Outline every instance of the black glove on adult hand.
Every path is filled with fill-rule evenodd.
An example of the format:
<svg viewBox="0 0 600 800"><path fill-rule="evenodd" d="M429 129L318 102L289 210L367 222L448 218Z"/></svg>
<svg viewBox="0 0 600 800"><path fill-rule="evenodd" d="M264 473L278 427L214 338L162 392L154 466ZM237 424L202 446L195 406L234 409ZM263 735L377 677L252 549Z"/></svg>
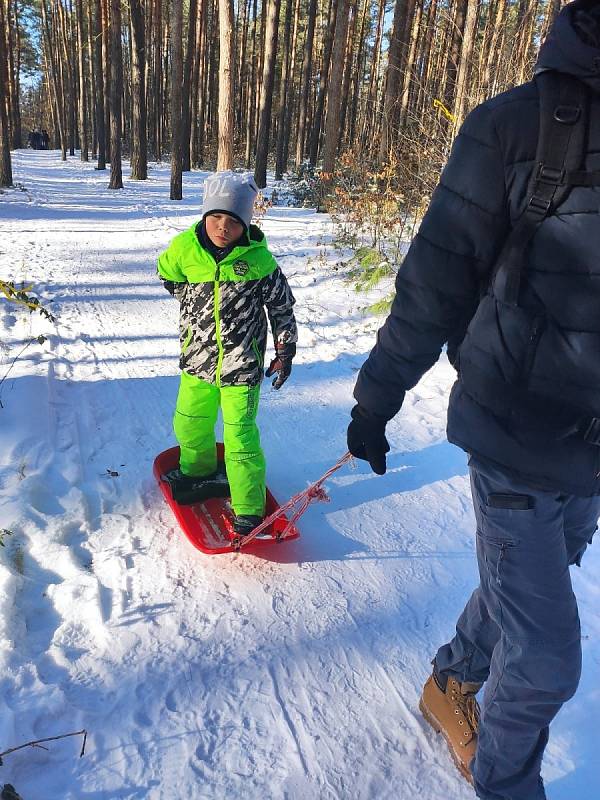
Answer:
<svg viewBox="0 0 600 800"><path fill-rule="evenodd" d="M347 443L350 453L357 458L368 461L373 471L380 476L386 473L386 460L385 455L391 450L385 435L386 419L370 413L357 404L351 411L352 420L347 431Z"/></svg>
<svg viewBox="0 0 600 800"><path fill-rule="evenodd" d="M276 374L271 386L278 390L285 382L291 373L292 367L292 360L296 353L296 343L276 343L275 348L276 356L272 359L268 368L265 372L266 378Z"/></svg>

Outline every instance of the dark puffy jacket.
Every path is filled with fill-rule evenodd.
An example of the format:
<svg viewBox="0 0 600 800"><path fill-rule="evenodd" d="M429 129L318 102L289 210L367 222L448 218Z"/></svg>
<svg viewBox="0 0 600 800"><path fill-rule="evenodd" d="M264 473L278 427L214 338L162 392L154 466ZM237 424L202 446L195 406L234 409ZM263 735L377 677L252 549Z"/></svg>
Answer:
<svg viewBox="0 0 600 800"><path fill-rule="evenodd" d="M437 360L445 343L450 353L471 319L457 356L458 379L451 393L448 417L448 439L474 455L499 463L538 487L581 495L600 493L600 448L583 438L591 419L600 415L600 188L575 187L556 211L544 221L526 250L519 308L510 308L496 299L489 284L493 268L509 230L521 214L527 200L527 187L535 158L539 127L537 86L532 82L500 95L476 108L464 123L426 215L397 276L395 302L355 385L355 397L364 408L391 419L401 406L405 394ZM580 40L578 16L590 3L572 3L561 12L541 51L536 71L555 70L577 76L592 89L586 170L600 170L600 48Z"/></svg>

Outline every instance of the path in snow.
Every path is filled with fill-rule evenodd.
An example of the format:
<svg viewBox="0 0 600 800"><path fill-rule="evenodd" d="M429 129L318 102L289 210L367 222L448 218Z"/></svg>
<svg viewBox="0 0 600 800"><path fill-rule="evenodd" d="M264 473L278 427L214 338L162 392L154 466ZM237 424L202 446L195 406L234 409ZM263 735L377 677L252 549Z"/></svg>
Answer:
<svg viewBox="0 0 600 800"><path fill-rule="evenodd" d="M177 307L155 279L155 258L174 235L198 218L203 172L185 176L184 202L168 202L168 170L155 165L148 180L113 193L105 188L108 176L74 160L62 164L55 152L20 151L15 154L14 177L27 188L0 195L0 276L31 283L56 317L55 325L0 303L1 373L34 335L47 335L46 344L27 347L0 390L0 527L14 532L0 552L0 748L85 727L90 733L87 755L78 760L78 743L68 739L6 757L0 782L13 782L25 800L81 800L223 798L398 800L465 800L474 796L417 710L418 696L437 646L451 634L456 617L475 582L472 525L465 455L445 442L445 406L453 372L445 360L427 375L390 427L391 453L387 476L375 477L364 464L337 474L329 483L331 504L312 507L301 522L302 538L255 556L247 553L207 557L194 550L180 533L150 474L154 455L173 443L170 420L177 388ZM345 432L356 373L372 345L378 321L361 315L365 303L332 268L340 254L317 258L329 233L327 218L306 209L273 208L263 227L293 286L301 332L292 378L279 394L264 384L260 414L270 487L284 499L321 475L345 451ZM590 800L598 795L600 772L593 750L594 712L600 712L600 694L592 681L600 662L597 557L592 549L575 578L581 601L585 659L581 691L554 724L545 772L551 800Z"/></svg>

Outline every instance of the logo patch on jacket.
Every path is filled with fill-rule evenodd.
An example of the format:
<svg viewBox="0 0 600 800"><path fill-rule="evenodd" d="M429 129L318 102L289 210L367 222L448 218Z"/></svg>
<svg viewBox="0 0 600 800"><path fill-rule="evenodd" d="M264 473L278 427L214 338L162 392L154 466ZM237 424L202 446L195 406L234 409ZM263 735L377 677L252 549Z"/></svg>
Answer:
<svg viewBox="0 0 600 800"><path fill-rule="evenodd" d="M241 260L236 260L232 265L232 269L237 276L242 277L247 274L250 268L249 264L245 261Z"/></svg>

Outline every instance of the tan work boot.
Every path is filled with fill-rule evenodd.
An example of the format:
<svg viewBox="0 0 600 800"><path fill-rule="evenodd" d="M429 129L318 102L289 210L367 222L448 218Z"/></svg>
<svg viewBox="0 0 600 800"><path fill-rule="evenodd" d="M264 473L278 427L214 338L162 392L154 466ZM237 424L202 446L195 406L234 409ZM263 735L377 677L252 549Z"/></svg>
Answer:
<svg viewBox="0 0 600 800"><path fill-rule="evenodd" d="M444 676L439 677L433 673L425 684L419 704L420 711L437 733L442 733L448 744L452 758L462 775L472 784L473 781L469 766L476 752L479 717L479 708L475 696L482 684L460 683L455 677L448 677L445 690L440 687Z"/></svg>

